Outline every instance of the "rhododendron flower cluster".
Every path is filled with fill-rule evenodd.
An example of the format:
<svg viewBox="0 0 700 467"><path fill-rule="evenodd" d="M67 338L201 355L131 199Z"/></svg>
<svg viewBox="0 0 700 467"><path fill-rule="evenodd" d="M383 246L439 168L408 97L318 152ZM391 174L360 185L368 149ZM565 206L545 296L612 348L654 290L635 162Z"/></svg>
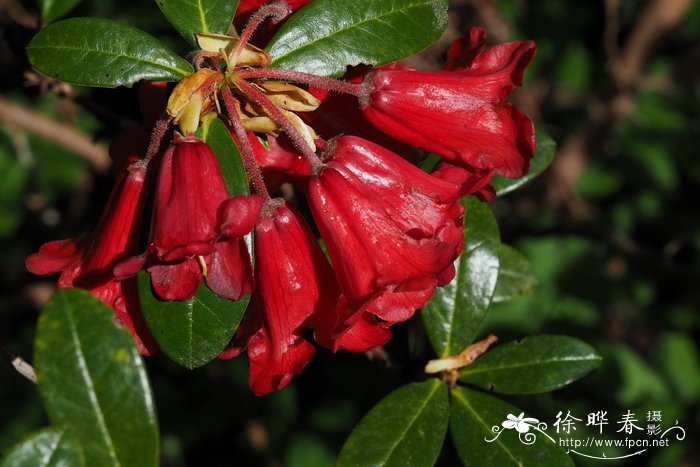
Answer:
<svg viewBox="0 0 700 467"><path fill-rule="evenodd" d="M172 88L166 105L146 90L166 91L162 85L143 83L144 126L127 131L113 142L112 153L118 155L119 177L96 231L75 239L50 242L26 260L27 269L40 275L61 272L58 287L84 287L115 310L115 317L129 328L144 355L157 349L140 311L134 276L144 269L149 276L153 295L164 301L192 299L203 284L221 298L236 301L251 293L249 309L222 358L230 358L246 350L250 364L250 387L258 395L282 388L307 365L319 346L332 350L367 351L389 342L392 325L407 320L430 300L436 288L448 284L455 275L454 262L464 247L462 198L473 193L488 201L495 195L488 182L494 173L517 179L526 173L535 148L532 122L506 98L519 85L536 49L532 41L514 42L485 48L485 31L475 28L451 46L444 70L420 71L395 63L376 68L366 66L352 67L344 78L335 79L268 67L271 58L250 39L264 40L290 12L308 2L267 4L255 0L241 2L236 24L242 29L239 37L202 34L197 37L202 50L191 55L196 71ZM194 133L209 114L225 123L238 146L250 185L251 195L231 196L214 150ZM435 153L442 159L430 174L421 170L408 154ZM152 129L148 144L138 142Z"/></svg>

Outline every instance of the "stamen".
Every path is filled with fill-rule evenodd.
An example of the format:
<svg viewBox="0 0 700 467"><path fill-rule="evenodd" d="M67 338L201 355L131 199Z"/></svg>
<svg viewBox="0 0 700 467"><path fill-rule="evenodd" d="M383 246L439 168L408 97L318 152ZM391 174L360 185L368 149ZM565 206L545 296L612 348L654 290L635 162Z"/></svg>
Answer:
<svg viewBox="0 0 700 467"><path fill-rule="evenodd" d="M240 151L243 157L243 161L255 193L262 195L269 199L270 197L258 166L255 160L255 156L246 131L237 111L237 106L238 102L235 100L231 91L227 86L223 86L220 91L226 109L229 117L229 121L238 139Z"/></svg>
<svg viewBox="0 0 700 467"><path fill-rule="evenodd" d="M300 133L294 126L287 116L261 92L254 86L241 79L234 82L233 84L250 99L263 107L270 115L282 128L299 151L306 157L314 172L321 169L323 164L316 154L314 150Z"/></svg>
<svg viewBox="0 0 700 467"><path fill-rule="evenodd" d="M266 79L278 79L306 84L319 88L352 95L360 97L362 90L362 85L334 79L294 71L264 68L258 69L247 69L238 71L237 76L243 79L255 79L259 78Z"/></svg>
<svg viewBox="0 0 700 467"><path fill-rule="evenodd" d="M196 258L201 268L203 277L206 278L208 274L208 268L205 261L203 256L201 255L196 255Z"/></svg>

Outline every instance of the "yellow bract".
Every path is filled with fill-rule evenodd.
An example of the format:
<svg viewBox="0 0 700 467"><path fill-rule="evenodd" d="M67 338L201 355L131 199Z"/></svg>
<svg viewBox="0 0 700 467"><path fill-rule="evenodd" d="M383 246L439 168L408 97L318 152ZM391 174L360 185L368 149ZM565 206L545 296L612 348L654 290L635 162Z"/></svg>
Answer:
<svg viewBox="0 0 700 467"><path fill-rule="evenodd" d="M184 135L195 132L199 125L200 118L212 109L216 102L216 92L223 79L223 73L204 68L186 77L177 84L168 101L166 111L180 128Z"/></svg>
<svg viewBox="0 0 700 467"><path fill-rule="evenodd" d="M242 49L235 63L229 63L231 56L239 41L238 38L219 34L197 33L195 35L199 46L203 51L216 53L220 55L226 54L220 58L227 62L227 69L232 70L237 66L265 67L270 64L271 59L268 53L261 49L250 44L246 43Z"/></svg>

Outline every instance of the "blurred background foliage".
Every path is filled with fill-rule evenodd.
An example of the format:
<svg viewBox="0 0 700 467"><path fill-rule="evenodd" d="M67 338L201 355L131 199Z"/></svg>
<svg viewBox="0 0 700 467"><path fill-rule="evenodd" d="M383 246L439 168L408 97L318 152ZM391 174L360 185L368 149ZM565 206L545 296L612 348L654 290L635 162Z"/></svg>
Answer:
<svg viewBox="0 0 700 467"><path fill-rule="evenodd" d="M515 102L559 143L555 162L545 174L527 186L492 203L506 243L516 246L531 260L538 283L531 294L519 300L494 306L484 331L495 333L504 341L539 333L557 333L578 337L592 344L604 357L602 368L584 380L551 394L510 400L550 424L560 410L584 419L589 412L608 410L611 437L621 414L631 409L643 423L647 410L662 410L664 427L677 422L686 429L687 439L662 449L651 449L635 462L653 466L698 465L700 432L699 278L700 218L696 204L700 190L700 3L690 0L454 0L450 9L451 21L446 37L409 63L424 68L439 68L448 43L472 25L485 27L491 42L533 38L539 53L526 74L525 88L516 93ZM1 347L29 359L38 312L53 290L53 278L33 277L25 271L22 261L44 241L78 235L94 226L112 184L106 147L115 133L139 120L135 90L82 89L53 82L30 71L23 50L38 26L38 5L31 1L8 0L0 3L0 330ZM147 360L156 398L163 441L163 465L253 465L330 466L351 429L370 407L398 385L423 378L422 367L431 356L419 318L395 327L396 337L384 350L367 355L319 353L287 389L263 398L255 398L247 388L247 363L243 357L188 372L159 355ZM4 363L0 363L0 452L32 430L46 424L36 389ZM162 17L155 3L132 0L85 0L68 15L116 18L153 33L179 52L186 53L185 44ZM440 462L448 466L456 459L449 444ZM580 425L577 436L587 436L586 428Z"/></svg>

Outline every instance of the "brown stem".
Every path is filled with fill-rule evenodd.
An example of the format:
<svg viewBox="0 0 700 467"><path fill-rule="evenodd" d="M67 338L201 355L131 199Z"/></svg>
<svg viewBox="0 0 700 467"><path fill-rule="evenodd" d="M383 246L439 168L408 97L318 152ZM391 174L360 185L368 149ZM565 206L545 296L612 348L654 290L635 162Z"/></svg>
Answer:
<svg viewBox="0 0 700 467"><path fill-rule="evenodd" d="M58 122L48 117L12 103L4 97L0 97L0 121L8 125L23 129L61 145L89 162L97 172L104 173L109 169L111 163L105 146L94 142L86 135L76 130L73 126Z"/></svg>
<svg viewBox="0 0 700 467"><path fill-rule="evenodd" d="M248 135L238 114L236 102L229 87L223 86L220 91L227 112L229 117L229 121L238 139L240 147L240 151L243 157L243 161L255 193L260 194L270 200L270 196L265 184L261 173L257 165L252 147L248 139Z"/></svg>

